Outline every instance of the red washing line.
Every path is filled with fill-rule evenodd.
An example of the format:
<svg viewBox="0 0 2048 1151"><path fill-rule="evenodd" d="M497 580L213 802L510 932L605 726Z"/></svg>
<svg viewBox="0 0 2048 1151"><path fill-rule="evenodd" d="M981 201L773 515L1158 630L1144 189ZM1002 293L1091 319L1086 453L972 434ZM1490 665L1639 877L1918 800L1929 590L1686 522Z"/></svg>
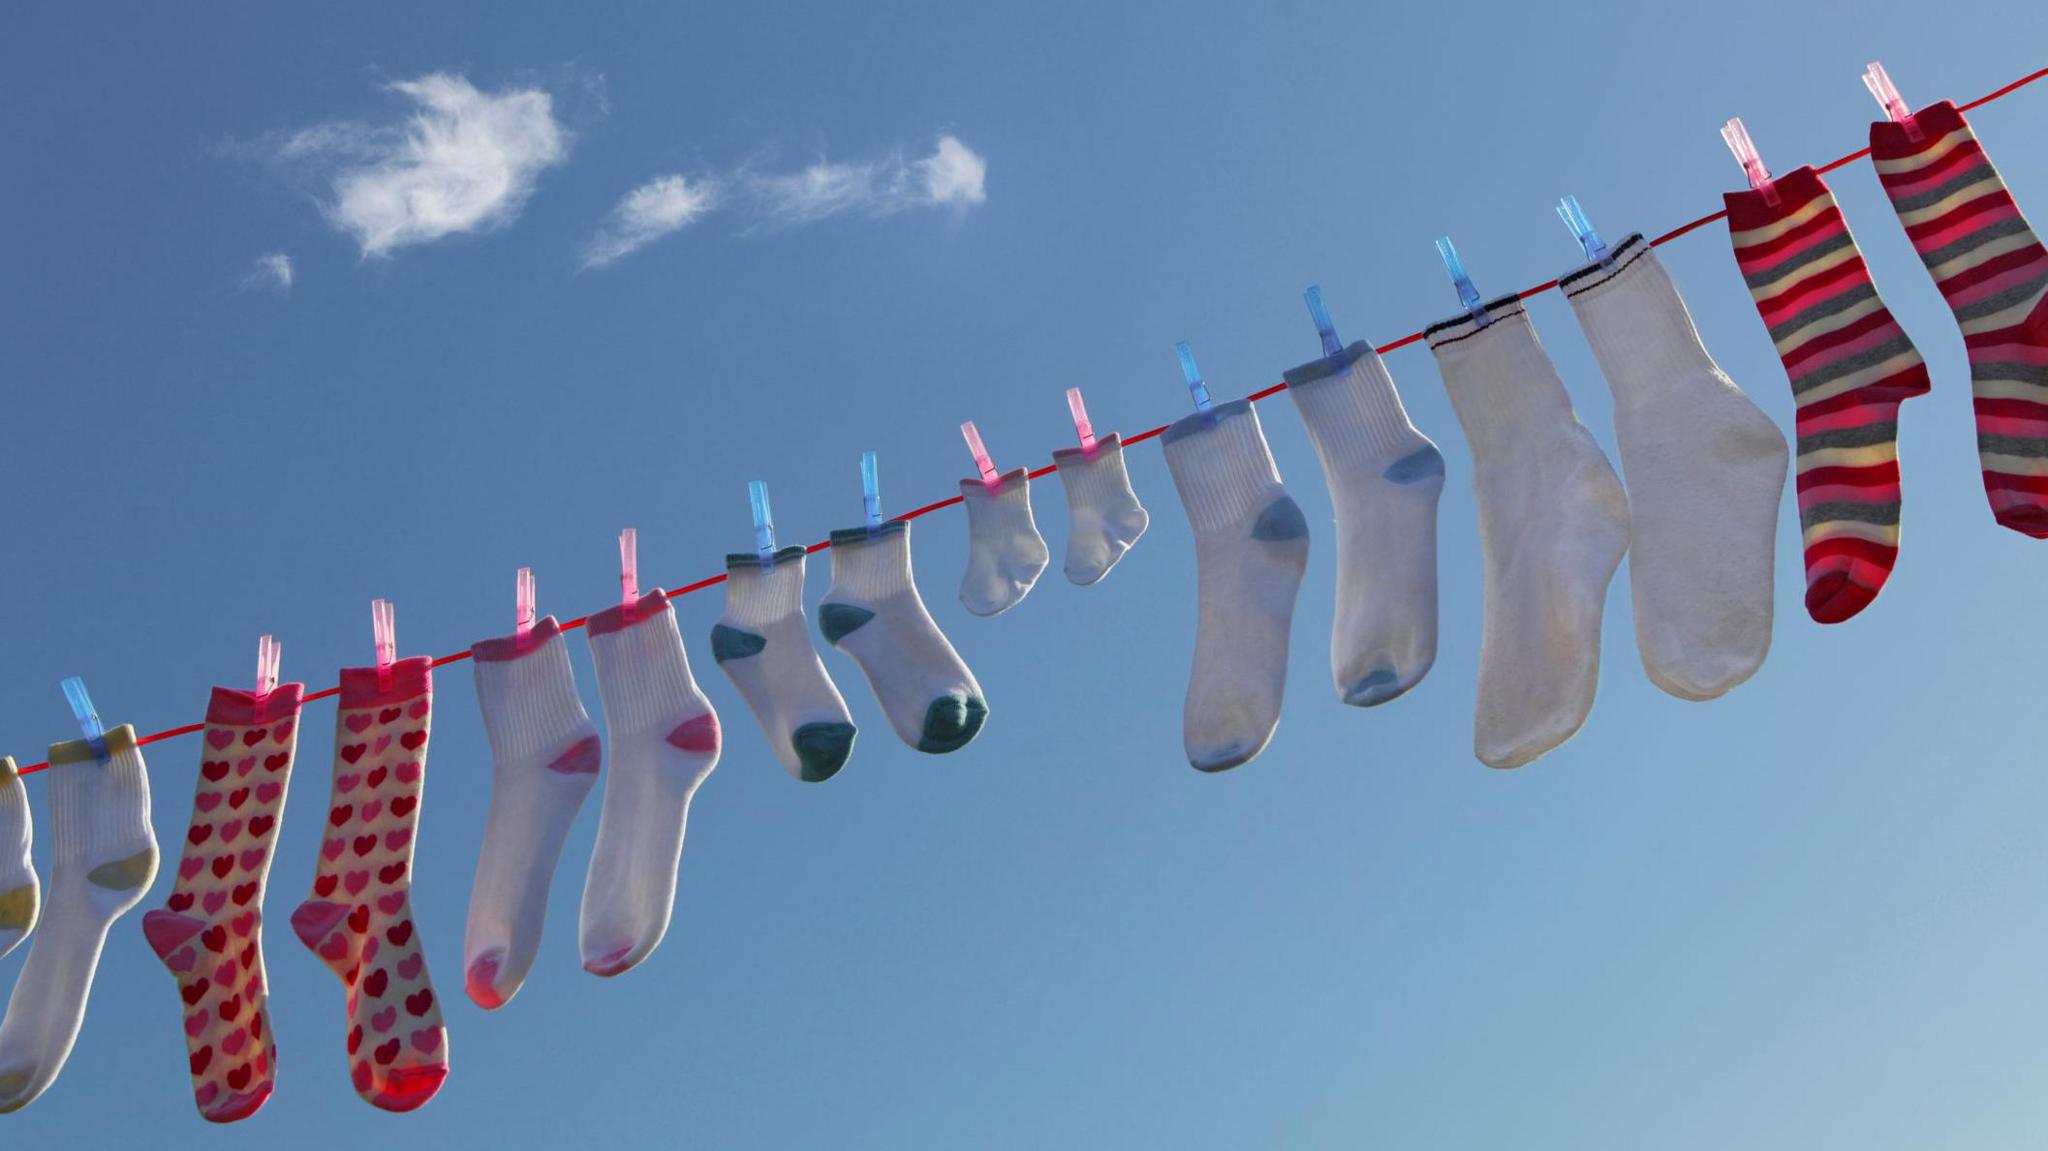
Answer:
<svg viewBox="0 0 2048 1151"><path fill-rule="evenodd" d="M2046 67L2007 84L1990 93L1960 106L1965 113L2048 76ZM1725 217L1725 210L1706 215L1666 232L1650 241L1652 246L1660 246ZM141 736L137 744L148 744L200 732L206 725L197 722ZM905 522L960 503L963 499L958 495L914 509L894 518ZM670 600L725 582L726 576L721 573L666 592ZM1817 167L1818 172L1827 173L1866 157L1870 150L1866 147ZM1424 334L1418 330L1375 349L1382 355L1424 339ZM1154 438L1166 430L1166 424L1123 439L1125 446ZM1554 279L1517 293L1524 300L1554 289L1558 282ZM1247 399L1257 402L1286 389L1284 381L1253 393ZM472 658L468 650L434 659L433 668ZM305 703L338 695L338 686L304 695ZM1037 479L1058 470L1053 464L1030 471L1030 478ZM582 617L560 624L564 631L583 627L588 617ZM49 764L38 763L19 769L25 775L44 770ZM807 554L829 548L829 540L808 545Z"/></svg>

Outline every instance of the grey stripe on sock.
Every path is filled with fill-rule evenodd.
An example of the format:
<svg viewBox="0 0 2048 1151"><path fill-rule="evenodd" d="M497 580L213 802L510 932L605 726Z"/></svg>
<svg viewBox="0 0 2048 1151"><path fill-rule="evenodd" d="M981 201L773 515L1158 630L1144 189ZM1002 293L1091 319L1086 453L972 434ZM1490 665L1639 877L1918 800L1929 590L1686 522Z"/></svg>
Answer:
<svg viewBox="0 0 2048 1151"><path fill-rule="evenodd" d="M2037 386L2048 387L2048 365L2043 365L2003 361L1971 362L1971 377L1973 382L1996 381L2019 382Z"/></svg>
<svg viewBox="0 0 2048 1151"><path fill-rule="evenodd" d="M1805 267L1825 257L1854 246L1852 236L1845 230L1815 245L1766 271L1745 275L1745 282L1753 292L1790 277Z"/></svg>
<svg viewBox="0 0 2048 1151"><path fill-rule="evenodd" d="M1802 529L1809 530L1819 524L1831 522L1850 521L1889 526L1899 524L1901 504L1896 501L1882 504L1870 504L1851 502L1827 502L1814 505L1801 513Z"/></svg>
<svg viewBox="0 0 2048 1151"><path fill-rule="evenodd" d="M2012 436L1980 433L1977 438L1980 453L2040 459L2048 459L2048 438Z"/></svg>
<svg viewBox="0 0 2048 1151"><path fill-rule="evenodd" d="M1922 253L1923 262L1930 268L1938 267L1987 244L2006 237L2030 232L2027 222L2022 218L2016 216L1985 225L1937 249Z"/></svg>
<svg viewBox="0 0 2048 1151"><path fill-rule="evenodd" d="M1865 282L1801 311L1789 319L1769 329L1774 342L1781 342L1787 336L1796 332L1818 320L1834 315L1876 298L1875 287L1867 279Z"/></svg>
<svg viewBox="0 0 2048 1151"><path fill-rule="evenodd" d="M1897 433L1896 419L1861 426L1817 432L1798 436L1798 453L1802 455L1819 450L1866 447L1895 440Z"/></svg>
<svg viewBox="0 0 2048 1151"><path fill-rule="evenodd" d="M2048 273L2043 273L1985 298L1953 310L1958 321L1965 322L1993 314L2027 302L2041 293L2044 286L2048 286Z"/></svg>
<svg viewBox="0 0 2048 1151"><path fill-rule="evenodd" d="M1989 162L1981 161L1977 164L1933 189L1905 197L1893 197L1892 202L1896 212L1904 213L1921 209L1939 203L1964 189L1980 182L1999 183L1997 175Z"/></svg>
<svg viewBox="0 0 2048 1151"><path fill-rule="evenodd" d="M1793 380L1791 385L1794 397L1878 364L1914 349L1910 339L1901 331L1892 338L1861 353L1828 364L1812 373Z"/></svg>

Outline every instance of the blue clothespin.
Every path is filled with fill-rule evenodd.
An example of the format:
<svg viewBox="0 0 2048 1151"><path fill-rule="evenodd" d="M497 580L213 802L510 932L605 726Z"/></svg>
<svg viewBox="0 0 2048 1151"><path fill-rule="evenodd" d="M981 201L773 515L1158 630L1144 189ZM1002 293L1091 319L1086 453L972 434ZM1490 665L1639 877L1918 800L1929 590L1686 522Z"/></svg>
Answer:
<svg viewBox="0 0 2048 1151"><path fill-rule="evenodd" d="M748 487L757 551L762 560L770 560L775 552L775 532L767 486L764 481L749 481Z"/></svg>
<svg viewBox="0 0 2048 1151"><path fill-rule="evenodd" d="M1481 297L1466 271L1450 238L1446 235L1436 239L1436 246L1448 273L1454 282L1461 303L1480 327L1489 326L1491 319L1484 307Z"/></svg>
<svg viewBox="0 0 2048 1151"><path fill-rule="evenodd" d="M104 726L92 702L81 677L73 676L63 680L61 685L85 739L97 759L104 763L109 757Z"/></svg>
<svg viewBox="0 0 2048 1151"><path fill-rule="evenodd" d="M1305 297L1310 314L1320 336L1324 355L1329 358L1339 355L1343 350L1343 343L1335 331L1334 325L1324 302L1319 286L1311 285L1305 292Z"/></svg>
<svg viewBox="0 0 2048 1151"><path fill-rule="evenodd" d="M1611 258L1607 245L1600 238L1574 196L1567 193L1560 201L1557 207L1558 214L1580 243L1588 259L1607 264Z"/></svg>
<svg viewBox="0 0 2048 1151"><path fill-rule="evenodd" d="M863 453L861 464L864 509L866 525L871 531L877 529L882 525L881 506L879 491L878 468L876 453L870 450Z"/></svg>
<svg viewBox="0 0 2048 1151"><path fill-rule="evenodd" d="M1185 340L1175 343L1175 348L1187 385L1198 411L1203 414L1211 413L1213 405L1190 346Z"/></svg>

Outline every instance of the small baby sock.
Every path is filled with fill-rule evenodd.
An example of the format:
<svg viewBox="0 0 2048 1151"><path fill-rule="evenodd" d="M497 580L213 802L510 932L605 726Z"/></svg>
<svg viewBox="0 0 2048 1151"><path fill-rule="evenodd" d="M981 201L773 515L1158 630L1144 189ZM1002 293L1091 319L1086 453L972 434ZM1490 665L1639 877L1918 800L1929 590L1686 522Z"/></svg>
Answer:
<svg viewBox="0 0 2048 1151"><path fill-rule="evenodd" d="M961 602L975 615L994 616L1022 601L1049 562L1049 550L1036 527L1031 508L1028 470L1019 468L1001 476L992 484L976 479L960 480L959 489L968 514L970 537L969 562L960 587Z"/></svg>
<svg viewBox="0 0 2048 1151"><path fill-rule="evenodd" d="M59 1076L81 1029L100 954L111 925L143 898L156 874L158 853L151 827L147 770L132 727L124 725L104 734L107 759L103 763L85 740L57 744L49 748L47 774L53 835L53 871L45 917L15 984L0 1031L0 1114L16 1111L37 1099Z"/></svg>
<svg viewBox="0 0 2048 1151"><path fill-rule="evenodd" d="M1392 379L1370 344L1360 341L1335 354L1287 371L1284 378L1317 452L1336 512L1337 597L1330 658L1338 696L1347 704L1370 707L1397 698L1419 682L1434 663L1437 641L1436 511L1445 473L1440 452L1410 421Z"/></svg>
<svg viewBox="0 0 2048 1151"><path fill-rule="evenodd" d="M820 610L819 629L829 643L853 657L900 738L914 749L935 754L955 751L969 743L984 725L988 709L978 683L930 615L917 590L912 569L908 521L892 520L872 529L864 527L834 531L831 535L832 581Z"/></svg>
<svg viewBox="0 0 2048 1151"><path fill-rule="evenodd" d="M1184 705L1184 748L1192 767L1205 772L1219 772L1247 762L1263 751L1277 726L1284 690L1291 621L1308 555L1308 529L1299 507L1284 489L1255 411L1248 400L1238 400L1180 419L1163 433L1164 456L1195 535L1198 578L1198 626L1192 671Z"/></svg>
<svg viewBox="0 0 2048 1151"><path fill-rule="evenodd" d="M39 913L40 885L31 859L32 823L27 795L12 757L0 758L0 957L4 957L23 941L34 928Z"/></svg>
<svg viewBox="0 0 2048 1151"><path fill-rule="evenodd" d="M1764 663L1771 641L1775 536L1788 459L1785 439L1774 423L1727 377L1703 347L1688 311L1653 249L1639 233L1615 246L1608 261L1590 263L1559 280L1614 395L1614 419L1629 503L1631 583L1639 654L1652 682L1682 700L1711 700L1747 680Z"/></svg>
<svg viewBox="0 0 2048 1151"><path fill-rule="evenodd" d="M256 1113L271 1095L277 1066L267 1007L267 970L262 949L262 909L294 756L303 685L285 683L259 699L248 692L216 686L209 703L194 805L178 872L165 908L146 912L141 923L147 941L178 983L196 1105L204 1118L215 1123L235 1122Z"/></svg>
<svg viewBox="0 0 2048 1151"><path fill-rule="evenodd" d="M553 616L546 616L522 634L481 641L472 647L477 694L492 752L492 785L485 832L469 903L464 942L465 989L472 1000L488 1011L507 1003L522 985L536 957L547 908L548 891L570 828L599 774L603 745L577 693L565 641Z"/></svg>
<svg viewBox="0 0 2048 1151"><path fill-rule="evenodd" d="M842 696L830 678L812 643L804 611L805 549L792 545L765 557L753 552L727 555L726 609L710 635L714 659L742 694L785 770L806 783L830 779L849 758L857 734Z"/></svg>
<svg viewBox="0 0 2048 1151"><path fill-rule="evenodd" d="M1147 529L1150 516L1140 504L1128 477L1119 435L1112 433L1099 437L1091 449L1073 448L1055 451L1053 455L1070 510L1070 528L1064 567L1065 576L1074 584L1085 586L1101 581Z"/></svg>
<svg viewBox="0 0 2048 1151"><path fill-rule="evenodd" d="M410 905L411 864L422 793L432 706L431 660L415 656L384 667L341 670L333 782L312 896L296 909L290 919L297 936L339 976L347 989L349 1074L359 1096L379 1109L403 1113L421 1107L437 1093L449 1072L449 1047L440 1005L432 984Z"/></svg>
<svg viewBox="0 0 2048 1151"><path fill-rule="evenodd" d="M591 616L587 626L612 753L612 767L582 901L580 939L584 969L601 976L619 975L642 962L659 944L670 924L691 799L718 762L722 742L718 717L693 678L668 596L657 588L641 597Z"/></svg>
<svg viewBox="0 0 2048 1151"><path fill-rule="evenodd" d="M1601 625L1608 585L1629 544L1629 508L1624 488L1595 440L1577 419L1568 395L1517 298L1509 295L1485 305L1486 325L1467 314L1431 325L1426 334L1471 450L1484 565L1484 605L1474 752L1486 765L1505 769L1529 763L1574 735L1590 712L1598 680Z"/></svg>

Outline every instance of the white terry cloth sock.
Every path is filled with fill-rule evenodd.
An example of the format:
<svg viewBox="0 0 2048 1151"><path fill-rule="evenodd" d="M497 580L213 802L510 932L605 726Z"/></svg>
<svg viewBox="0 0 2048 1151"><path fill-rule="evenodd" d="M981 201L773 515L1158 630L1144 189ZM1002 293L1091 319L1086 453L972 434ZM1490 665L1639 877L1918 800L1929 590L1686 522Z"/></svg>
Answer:
<svg viewBox="0 0 2048 1151"><path fill-rule="evenodd" d="M1336 515L1338 588L1330 659L1338 696L1347 704L1369 707L1396 699L1420 681L1434 663L1437 641L1436 511L1445 473L1440 452L1410 421L1394 384L1371 344L1360 341L1341 351L1285 372L1285 380L1320 459Z"/></svg>
<svg viewBox="0 0 2048 1151"><path fill-rule="evenodd" d="M108 760L102 764L84 740L53 745L49 751L48 781L53 829L53 872L47 914L15 985L0 1032L0 1113L12 1112L34 1101L56 1080L80 1032L101 951L111 924L139 902L157 874L158 849L150 824L150 794L145 764L130 725L105 733Z"/></svg>
<svg viewBox="0 0 2048 1151"><path fill-rule="evenodd" d="M1150 519L1130 484L1118 434L1113 433L1097 438L1092 449L1072 448L1055 451L1053 455L1070 510L1070 529L1063 573L1073 584L1085 586L1101 581L1147 529Z"/></svg>
<svg viewBox="0 0 2048 1151"><path fill-rule="evenodd" d="M832 581L820 610L819 629L828 642L854 659L902 741L917 750L937 754L955 751L969 743L983 727L989 709L977 681L930 615L917 590L912 569L908 521L891 520L875 528L842 529L831 533Z"/></svg>
<svg viewBox="0 0 2048 1151"><path fill-rule="evenodd" d="M959 489L968 514L970 537L969 561L960 586L960 602L978 616L995 616L1023 600L1048 564L1049 552L1032 516L1028 470L1020 467L999 477L992 485L977 478L960 480Z"/></svg>
<svg viewBox="0 0 2048 1151"><path fill-rule="evenodd" d="M1647 675L1663 690L1684 700L1713 699L1748 679L1764 663L1771 641L1775 536L1789 456L1785 438L1775 424L1728 378L1703 347L1688 310L1654 252L1639 233L1612 250L1610 260L1581 267L1560 281L1614 395L1616 433L1631 509L1631 579L1638 646Z"/></svg>
<svg viewBox="0 0 2048 1151"><path fill-rule="evenodd" d="M1430 326L1426 334L1470 446L1485 568L1483 627L1475 741L1476 757L1491 767L1525 765L1571 737L1586 720L1597 688L1602 617L1609 583L1629 544L1629 507L1623 487L1595 440L1577 419L1568 395L1518 299L1510 295L1486 304L1489 326L1465 315Z"/></svg>
<svg viewBox="0 0 2048 1151"><path fill-rule="evenodd" d="M39 913L40 885L31 857L32 819L25 788L17 773L15 761L10 757L0 758L0 957L4 957L23 941L35 926Z"/></svg>
<svg viewBox="0 0 2048 1151"><path fill-rule="evenodd" d="M786 772L807 783L829 780L848 760L857 734L846 705L813 646L803 606L806 550L792 545L765 558L754 552L727 555L726 610L710 634L714 659L741 692Z"/></svg>
<svg viewBox="0 0 2048 1151"><path fill-rule="evenodd" d="M1291 621L1308 555L1308 530L1300 508L1284 489L1255 411L1248 400L1238 400L1180 419L1162 434L1165 458L1195 534L1198 569L1198 627L1192 672L1184 706L1184 747L1192 767L1215 773L1245 763L1263 751L1277 726L1284 690Z"/></svg>
<svg viewBox="0 0 2048 1151"><path fill-rule="evenodd" d="M546 616L522 634L481 641L472 647L477 694L492 753L492 785L485 830L468 910L464 948L465 987L470 998L485 1010L499 1007L516 995L535 959L546 913L548 892L567 834L599 774L603 746L576 690L565 641L553 616Z"/></svg>
<svg viewBox="0 0 2048 1151"><path fill-rule="evenodd" d="M605 977L619 974L641 963L660 942L670 923L690 803L697 788L716 766L722 746L719 719L693 678L668 596L658 588L635 600L592 615L587 626L611 748L612 765L581 908L580 941L585 970Z"/></svg>

